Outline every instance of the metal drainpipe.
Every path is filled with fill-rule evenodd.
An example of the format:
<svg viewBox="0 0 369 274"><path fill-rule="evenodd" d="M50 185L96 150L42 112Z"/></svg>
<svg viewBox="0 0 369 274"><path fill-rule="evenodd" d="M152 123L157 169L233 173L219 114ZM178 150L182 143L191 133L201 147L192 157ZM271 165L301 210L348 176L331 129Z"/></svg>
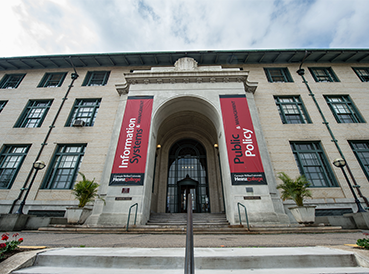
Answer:
<svg viewBox="0 0 369 274"><path fill-rule="evenodd" d="M327 128L332 139L331 141L334 142L335 145L340 155L346 162L346 166L354 185L358 185L351 171L342 151L341 150L337 140L334 135L330 127L328 122L327 122L323 113L320 108L319 104L316 100L315 95L310 88L304 76L304 69L301 68L302 63L298 71L297 69L297 73L302 77L303 81L303 82L306 86L309 92L309 96L311 96L323 120L323 124L325 124L326 128ZM360 197L364 199L366 205L369 207L369 202L367 198L362 194L360 189L361 188L357 187L356 188Z"/></svg>
<svg viewBox="0 0 369 274"><path fill-rule="evenodd" d="M49 129L47 133L39 151L34 161L35 162L38 160L44 148L47 144L47 141L50 135L52 130L55 126L56 121L58 117L65 102L68 98L67 98L70 91L73 86L74 81L79 77L75 69L75 72L71 74L71 78L72 80L65 95L62 99L62 101L56 114L52 123L49 127ZM23 193L23 192L28 189L26 187L32 174L34 170L33 165L32 166L32 167L28 174L28 175L22 187L18 196L13 202L11 207L9 211L9 214L11 214L14 208L17 201L22 197Z"/></svg>

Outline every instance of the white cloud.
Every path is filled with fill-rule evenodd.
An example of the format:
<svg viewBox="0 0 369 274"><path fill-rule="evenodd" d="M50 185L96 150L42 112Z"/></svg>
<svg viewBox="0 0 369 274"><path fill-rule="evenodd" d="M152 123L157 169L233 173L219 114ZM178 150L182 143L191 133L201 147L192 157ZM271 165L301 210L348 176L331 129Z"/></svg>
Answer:
<svg viewBox="0 0 369 274"><path fill-rule="evenodd" d="M2 36L0 42L0 51L2 56L104 52L202 50L226 50L268 48L288 48L327 47L344 48L366 47L369 43L368 33L369 19L369 0L314 0L178 0L172 1L162 0L13 0L0 2L0 24L2 28Z"/></svg>

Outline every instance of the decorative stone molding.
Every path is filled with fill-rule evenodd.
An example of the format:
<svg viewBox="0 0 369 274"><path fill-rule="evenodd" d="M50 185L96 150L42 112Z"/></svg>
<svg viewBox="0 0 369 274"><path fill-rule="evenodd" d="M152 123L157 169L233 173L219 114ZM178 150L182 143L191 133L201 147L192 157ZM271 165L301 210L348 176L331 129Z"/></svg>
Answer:
<svg viewBox="0 0 369 274"><path fill-rule="evenodd" d="M123 84L116 84L115 86L117 91L119 95L124 95L128 94L129 89L129 85L127 82Z"/></svg>
<svg viewBox="0 0 369 274"><path fill-rule="evenodd" d="M120 95L128 93L129 87L130 85L149 84L186 84L193 83L197 84L208 83L243 83L246 92L255 93L258 83L256 82L250 82L247 80L248 76L248 72L234 68L223 68L220 66L202 66L198 67L198 63L192 58L186 58L178 59L174 66L169 68L165 67L162 68L154 67L150 70L141 70L123 74L126 80L126 84L117 84L116 87L117 91Z"/></svg>
<svg viewBox="0 0 369 274"><path fill-rule="evenodd" d="M174 65L175 66L175 70L181 71L188 70L193 70L197 69L198 65L198 63L192 58L184 57L186 58L181 58L176 61Z"/></svg>

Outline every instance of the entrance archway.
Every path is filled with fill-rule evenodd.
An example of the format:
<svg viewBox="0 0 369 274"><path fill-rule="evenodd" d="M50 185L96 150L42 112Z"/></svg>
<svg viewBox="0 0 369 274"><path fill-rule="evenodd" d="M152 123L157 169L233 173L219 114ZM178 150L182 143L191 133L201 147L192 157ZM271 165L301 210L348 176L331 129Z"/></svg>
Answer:
<svg viewBox="0 0 369 274"><path fill-rule="evenodd" d="M153 126L157 147L155 159L155 171L151 197L151 205L150 209L152 213L180 212L181 207L180 202L181 189L178 185L179 181L183 180L188 174L191 179L199 183L199 187L206 182L207 186L198 190L192 186L192 192L196 192L196 195L203 200L197 200L199 212L203 212L220 213L224 212L223 193L219 166L218 151L214 146L218 141L218 134L216 129L219 127L218 115L214 107L207 102L199 98L186 96L170 100L161 106L155 114L152 126ZM177 154L183 158L178 163L184 162L187 157L200 166L197 170L206 169L206 176L203 178L190 172L185 172L172 175L173 179L168 180L170 168L175 161L175 152L180 146L184 146L183 151ZM191 145L200 151L196 152L185 153L185 150L190 150ZM174 185L175 183L176 187L170 187L169 184ZM199 159L192 159L191 157L199 157ZM184 170L186 170L186 165L182 165ZM184 186L181 191L185 191Z"/></svg>
<svg viewBox="0 0 369 274"><path fill-rule="evenodd" d="M167 198L166 213L180 213L185 212L187 206L186 203L186 194L191 193L193 200L192 209L198 213L210 213L210 205L208 181L206 152L204 146L194 139L182 139L184 140L177 141L171 148L169 152L168 174L167 193Z"/></svg>

